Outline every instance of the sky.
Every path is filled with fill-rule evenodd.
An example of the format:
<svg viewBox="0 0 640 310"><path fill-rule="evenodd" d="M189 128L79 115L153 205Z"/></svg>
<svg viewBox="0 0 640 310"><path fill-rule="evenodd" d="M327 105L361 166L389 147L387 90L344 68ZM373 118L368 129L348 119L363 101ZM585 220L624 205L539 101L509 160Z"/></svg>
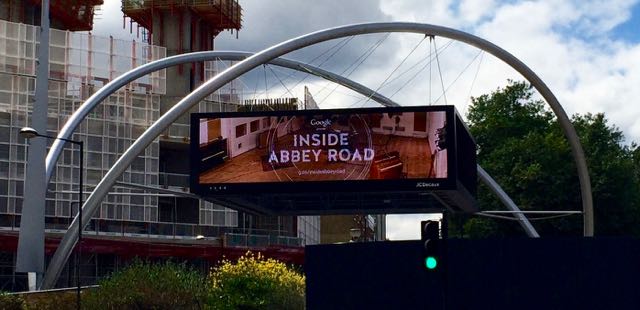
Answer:
<svg viewBox="0 0 640 310"><path fill-rule="evenodd" d="M640 0L543 0L539 1L459 0L335 0L313 1L289 0L240 0L243 10L243 27L239 33L222 32L215 40L215 48L222 50L239 50L255 52L285 40L321 29L354 23L395 21L427 23L461 30L492 42L515 56L532 69L550 88L569 115L604 112L611 123L623 131L629 143L640 139ZM507 84L508 79L523 80L522 76L496 58L473 47L438 36L433 40L417 34L375 34L328 42L288 54L286 57L310 63L346 76L386 95L402 105L453 104L464 114L472 97L487 93ZM241 78L249 96L302 96L302 85L307 85L316 100L324 108L374 105L356 94L315 78L307 78L298 87L293 87L303 76L278 68L259 68ZM129 39L136 37L123 28L119 0L105 0L101 17L96 23L94 33ZM388 216L387 237L394 240L419 238L419 221L424 215ZM437 48L439 57L429 64L428 59L432 59Z"/></svg>

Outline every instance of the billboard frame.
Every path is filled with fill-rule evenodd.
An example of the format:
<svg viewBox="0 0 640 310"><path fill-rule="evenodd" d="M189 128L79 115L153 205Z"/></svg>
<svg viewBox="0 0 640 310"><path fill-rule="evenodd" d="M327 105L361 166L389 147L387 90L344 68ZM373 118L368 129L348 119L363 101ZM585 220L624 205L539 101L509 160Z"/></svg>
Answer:
<svg viewBox="0 0 640 310"><path fill-rule="evenodd" d="M311 192L353 192L388 191L424 191L424 189L435 190L451 190L456 188L455 176L457 175L455 160L456 156L455 139L449 139L450 135L455 134L456 112L454 106L411 106L407 107L385 107L345 109L270 111L246 112L217 112L191 113L190 170L190 180L191 192L204 196L228 195L252 193L288 193ZM323 181L283 182L263 182L229 183L201 184L198 177L200 170L199 165L194 163L200 160L199 143L200 139L199 124L201 119L256 117L284 117L301 115L310 116L316 116L322 114L347 114L399 113L397 112L445 112L446 118L445 122L448 135L446 143L447 155L447 178L423 178L380 180ZM344 185L349 182L349 186Z"/></svg>
<svg viewBox="0 0 640 310"><path fill-rule="evenodd" d="M262 214L278 214L301 215L311 214L380 213L438 212L445 208L453 212L477 212L477 204L475 200L477 177L475 170L475 143L468 130L454 106L449 105L427 106L379 107L344 109L237 112L208 112L191 114L190 169L190 180L191 192L207 199L222 199L246 206L246 210ZM400 112L445 112L445 117L447 160L447 178L428 178L332 181L270 182L224 183L200 184L199 179L201 167L193 162L201 161L200 148L200 119L259 117L317 116L323 114L396 113ZM469 154L459 154L457 135L465 136L468 145L466 148L473 147L472 158L467 158ZM461 166L474 167L464 175L464 180L459 179L460 174L458 170ZM317 197L320 201L315 208L307 201L309 197ZM376 201L368 200L367 193Z"/></svg>

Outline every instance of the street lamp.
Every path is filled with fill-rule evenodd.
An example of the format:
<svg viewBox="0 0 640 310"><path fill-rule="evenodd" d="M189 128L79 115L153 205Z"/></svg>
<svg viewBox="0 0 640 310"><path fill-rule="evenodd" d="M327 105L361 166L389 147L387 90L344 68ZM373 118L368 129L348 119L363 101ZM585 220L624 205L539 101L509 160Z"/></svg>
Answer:
<svg viewBox="0 0 640 310"><path fill-rule="evenodd" d="M34 128L28 127L23 127L18 134L25 139L31 139L37 137L41 137L49 139L60 140L78 145L79 149L79 185L78 208L78 221L79 225L78 234L78 246L76 264L77 297L77 308L80 309L80 296L81 292L80 271L81 248L82 234L83 229L82 222L83 189L83 173L84 169L83 158L84 150L83 141L79 141L45 135L37 132Z"/></svg>
<svg viewBox="0 0 640 310"><path fill-rule="evenodd" d="M350 234L351 240L349 241L354 242L359 241L362 233L360 228L351 228L349 232Z"/></svg>

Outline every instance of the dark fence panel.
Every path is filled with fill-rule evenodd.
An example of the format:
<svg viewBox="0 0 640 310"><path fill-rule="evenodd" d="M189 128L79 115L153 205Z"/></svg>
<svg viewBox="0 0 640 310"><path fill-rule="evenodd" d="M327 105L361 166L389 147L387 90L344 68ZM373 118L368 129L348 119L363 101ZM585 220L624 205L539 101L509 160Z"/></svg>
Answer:
<svg viewBox="0 0 640 310"><path fill-rule="evenodd" d="M305 270L307 277L307 309L555 309L640 309L640 240L628 238L568 238L558 239L542 238L538 239L523 239L449 240L446 265L441 265L438 272L428 272L422 266L420 241L361 243L307 246L305 257Z"/></svg>

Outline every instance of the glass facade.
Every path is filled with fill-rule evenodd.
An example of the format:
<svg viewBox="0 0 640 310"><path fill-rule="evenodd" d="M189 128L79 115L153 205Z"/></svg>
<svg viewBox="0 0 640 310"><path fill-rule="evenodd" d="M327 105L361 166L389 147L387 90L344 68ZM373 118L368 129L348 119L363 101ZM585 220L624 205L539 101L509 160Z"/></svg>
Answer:
<svg viewBox="0 0 640 310"><path fill-rule="evenodd" d="M106 197L87 229L88 233L116 236L143 236L180 238L197 236L220 237L225 234L249 235L258 233L270 235L269 242L286 245L319 244L319 217L260 217L245 215L254 219L246 223L240 223L237 211L202 200L188 198L170 199L162 195L116 185ZM16 230L19 225L23 196L28 143L17 134L22 127L28 126L35 93L35 57L38 46L37 27L0 20L0 229ZM114 78L135 67L166 56L166 48L132 41L127 41L51 29L49 97L47 134L54 137L73 112L90 96ZM110 96L93 110L73 134L72 139L83 141L85 146L85 199L123 152L164 112L176 103L181 97L167 95L166 70L161 70L136 80ZM183 160L175 160L185 156L189 135L189 118L186 114L149 146L120 177L119 182L164 188L183 192L188 191L188 167ZM68 143L62 152L48 187L45 207L46 227L49 231L63 232L77 213L79 160L77 149ZM242 101L240 81L233 81L209 96L192 110L195 112L234 111ZM233 64L228 62L205 62L205 80Z"/></svg>
<svg viewBox="0 0 640 310"><path fill-rule="evenodd" d="M38 47L37 27L0 20L0 219L0 226L14 228L18 226L24 188L27 142L18 136L20 128L28 126L35 93L35 54ZM139 43L51 29L49 97L47 135L55 136L71 114L92 94L114 78L135 67L166 56L166 48ZM121 154L160 116L162 102L166 100L166 70L160 70L133 82L109 97L92 111L75 132L72 139L84 141L85 147L85 194L95 187ZM186 220L182 228L178 219L166 224L159 216L159 195L125 187L119 186L113 188L102 204L87 230L106 235L131 233L163 236L188 235L193 236L213 230L198 226L236 227L238 223L236 211L207 202L195 200L197 209L193 221ZM64 230L72 217L77 213L79 160L77 150L68 144L61 154L48 188L45 211L47 230ZM120 178L119 182L184 190L187 170L182 174L170 175L160 167L161 142L157 138ZM188 135L188 119L175 133L162 138L180 137L183 141ZM198 109L213 109L217 102L203 102Z"/></svg>
<svg viewBox="0 0 640 310"><path fill-rule="evenodd" d="M298 236L303 240L305 245L319 244L321 240L320 231L320 216L298 216Z"/></svg>

